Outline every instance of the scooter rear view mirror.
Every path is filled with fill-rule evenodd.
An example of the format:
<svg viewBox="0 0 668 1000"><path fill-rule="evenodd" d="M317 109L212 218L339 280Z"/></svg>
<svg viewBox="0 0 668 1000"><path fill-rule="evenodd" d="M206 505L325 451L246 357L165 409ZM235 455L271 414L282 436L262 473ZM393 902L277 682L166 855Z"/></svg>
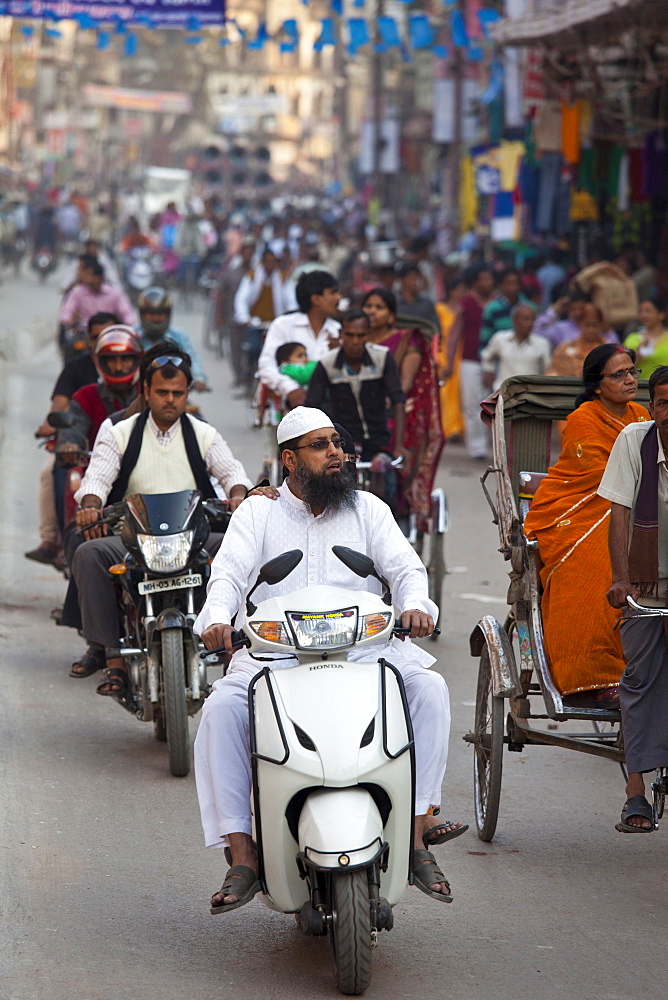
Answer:
<svg viewBox="0 0 668 1000"><path fill-rule="evenodd" d="M52 411L47 416L47 421L50 426L56 429L64 429L69 428L73 425L74 421L72 414L65 411Z"/></svg>
<svg viewBox="0 0 668 1000"><path fill-rule="evenodd" d="M262 566L255 584L249 592L246 599L247 610L249 614L253 614L256 608L250 598L258 586L263 583L274 585L278 584L290 574L303 559L303 551L296 549L284 552L269 561Z"/></svg>
<svg viewBox="0 0 668 1000"><path fill-rule="evenodd" d="M382 585L383 591L382 599L387 605L391 605L391 589L385 579L378 574L372 559L364 554L345 546L336 545L332 547L332 551L343 564L354 573L364 579L371 576L378 580Z"/></svg>
<svg viewBox="0 0 668 1000"><path fill-rule="evenodd" d="M336 545L331 548L339 560L343 562L346 567L363 579L375 574L375 569L373 561L367 556L346 546Z"/></svg>

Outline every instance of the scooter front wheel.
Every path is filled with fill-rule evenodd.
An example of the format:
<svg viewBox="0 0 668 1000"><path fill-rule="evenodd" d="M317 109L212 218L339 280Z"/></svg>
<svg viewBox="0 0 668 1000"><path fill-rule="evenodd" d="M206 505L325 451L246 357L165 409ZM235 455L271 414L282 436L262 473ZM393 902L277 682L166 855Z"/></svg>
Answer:
<svg viewBox="0 0 668 1000"><path fill-rule="evenodd" d="M346 873L332 874L332 921L330 927L330 943L333 971L337 988L342 994L359 995L365 992L371 982L372 943L368 878L365 869Z"/></svg>

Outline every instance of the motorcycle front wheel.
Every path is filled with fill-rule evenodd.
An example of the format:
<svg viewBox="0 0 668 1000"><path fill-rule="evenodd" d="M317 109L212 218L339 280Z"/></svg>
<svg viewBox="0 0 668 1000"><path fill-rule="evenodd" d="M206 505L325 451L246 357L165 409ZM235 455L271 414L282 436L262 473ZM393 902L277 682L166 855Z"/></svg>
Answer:
<svg viewBox="0 0 668 1000"><path fill-rule="evenodd" d="M164 687L164 720L170 769L171 775L182 777L188 775L190 768L190 746L187 705L185 685L185 669L182 631L176 627L161 631L163 681Z"/></svg>
<svg viewBox="0 0 668 1000"><path fill-rule="evenodd" d="M368 877L365 869L332 876L332 922L330 926L330 944L333 972L337 988L341 993L349 995L360 995L369 987L371 979L372 945Z"/></svg>

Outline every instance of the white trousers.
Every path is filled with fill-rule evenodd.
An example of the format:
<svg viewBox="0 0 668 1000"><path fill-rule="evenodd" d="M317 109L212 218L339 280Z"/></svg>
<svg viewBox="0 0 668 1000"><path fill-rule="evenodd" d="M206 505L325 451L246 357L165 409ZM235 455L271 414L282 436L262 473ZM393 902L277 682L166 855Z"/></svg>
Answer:
<svg viewBox="0 0 668 1000"><path fill-rule="evenodd" d="M485 396L480 362L462 359L460 367L460 395L465 427L465 441L468 454L475 458L486 457L488 448L488 430L481 420L480 403Z"/></svg>
<svg viewBox="0 0 668 1000"><path fill-rule="evenodd" d="M238 832L252 834L251 803L252 782L250 761L248 687L260 667L244 650L234 655L227 676L214 682L212 694L205 701L194 749L196 783L206 847L227 846L227 834ZM364 660L375 659L385 654L402 675L414 732L416 764L416 815L426 814L430 806L440 806L442 783L446 767L450 726L450 709L448 689L443 678L410 658L410 643L406 641L406 658L397 655L396 646L364 649Z"/></svg>

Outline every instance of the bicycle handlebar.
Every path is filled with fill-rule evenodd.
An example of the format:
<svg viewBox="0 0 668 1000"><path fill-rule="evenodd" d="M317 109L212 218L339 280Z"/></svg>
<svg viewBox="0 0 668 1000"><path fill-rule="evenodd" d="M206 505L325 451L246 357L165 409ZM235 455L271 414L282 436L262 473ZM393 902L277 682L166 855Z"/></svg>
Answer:
<svg viewBox="0 0 668 1000"><path fill-rule="evenodd" d="M356 469L362 471L366 471L371 469L372 462L366 462L356 461ZM391 467L396 468L400 468L403 464L403 456L400 456L391 460Z"/></svg>

